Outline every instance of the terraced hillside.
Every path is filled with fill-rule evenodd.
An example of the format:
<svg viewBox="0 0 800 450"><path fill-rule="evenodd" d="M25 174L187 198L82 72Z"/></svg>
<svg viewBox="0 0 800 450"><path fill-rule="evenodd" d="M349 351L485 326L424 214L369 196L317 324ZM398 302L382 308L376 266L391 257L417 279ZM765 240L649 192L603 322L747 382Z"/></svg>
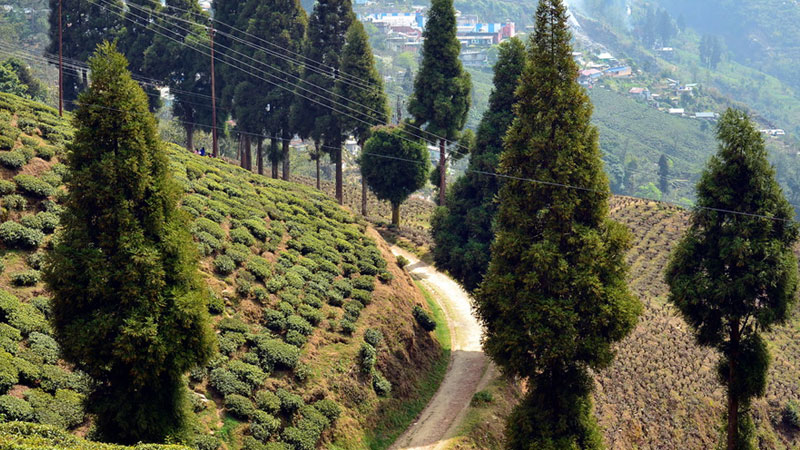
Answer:
<svg viewBox="0 0 800 450"><path fill-rule="evenodd" d="M725 406L724 390L715 378L716 353L696 346L689 330L674 308L666 302L667 288L663 280L663 272L671 252L688 224L689 212L673 206L624 197L614 197L611 202L611 216L628 226L634 234L634 245L627 255L631 268L628 283L645 305L644 313L633 333L619 345L618 355L612 366L596 378L595 407L609 449L690 449L713 448L718 441L722 416ZM761 449L788 449L800 446L800 430L783 421L783 412L788 404L800 400L800 310L797 306L792 322L770 334L770 350L773 356L766 396L753 404ZM502 441L502 420L518 392L503 381L489 387L495 398L489 405L479 404L472 408L471 415L482 419L466 426L452 448L500 448L496 443Z"/></svg>
<svg viewBox="0 0 800 450"><path fill-rule="evenodd" d="M191 446L200 449L247 449L380 448L414 416L406 407L438 380L442 351L433 336L418 325L411 314L414 304L426 305L411 279L400 268L376 232L312 188L261 177L217 160L195 156L175 147L169 150L175 176L185 192L181 207L194 218L192 229L201 259L201 270L213 297L208 307L214 318L220 353L206 366L189 373L192 404L199 417L197 441ZM93 381L59 360L59 349L48 324L49 304L39 272L43 254L57 230L66 167L58 162L72 131L50 108L0 93L0 195L2 199L0 299L0 395L0 421L20 420L46 424L84 436L91 428L81 404ZM13 429L0 427L0 443L5 443ZM59 440L55 433L37 432Z"/></svg>

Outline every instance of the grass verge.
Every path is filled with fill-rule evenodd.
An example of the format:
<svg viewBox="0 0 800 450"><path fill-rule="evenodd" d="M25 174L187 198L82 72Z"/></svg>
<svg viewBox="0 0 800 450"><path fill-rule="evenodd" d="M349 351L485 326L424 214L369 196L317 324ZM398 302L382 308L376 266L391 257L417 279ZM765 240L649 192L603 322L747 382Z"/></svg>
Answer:
<svg viewBox="0 0 800 450"><path fill-rule="evenodd" d="M426 376L422 378L416 389L418 394L413 401L388 405L381 422L370 432L365 435L364 442L366 447L372 450L382 450L387 448L403 433L429 402L438 389L445 376L449 364L451 349L451 342L450 331L443 311L435 301L430 293L422 284L417 281L417 285L423 294L437 324L434 334L442 349L441 353Z"/></svg>

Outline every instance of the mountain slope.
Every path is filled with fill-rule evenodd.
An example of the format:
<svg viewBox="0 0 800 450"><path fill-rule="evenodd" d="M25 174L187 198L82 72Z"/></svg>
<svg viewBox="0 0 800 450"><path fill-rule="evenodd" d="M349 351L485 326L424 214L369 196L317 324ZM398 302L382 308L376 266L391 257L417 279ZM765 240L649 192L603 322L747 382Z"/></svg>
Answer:
<svg viewBox="0 0 800 450"><path fill-rule="evenodd" d="M213 296L209 308L214 318L221 353L207 366L189 373L193 407L199 416L197 448L259 449L310 448L335 444L347 448L366 448L374 441L405 428L405 423L396 423L396 413L417 397L443 353L433 336L418 325L412 315L413 306L426 304L408 275L400 269L378 234L315 189L256 175L218 160L193 155L173 146L169 152L176 179L185 192L181 207L194 218L191 230L197 242L203 276ZM57 161L72 132L51 108L0 93L0 189L3 207L0 238L3 270L0 279L0 389L0 420L28 420L85 433L89 426L80 404L92 381L73 371L58 359L58 346L50 336L47 294L38 273L42 252L53 237L66 168ZM377 345L365 351L365 337Z"/></svg>
<svg viewBox="0 0 800 450"><path fill-rule="evenodd" d="M713 448L718 441L725 404L724 388L716 379L715 370L717 355L712 351L695 345L691 332L672 306L666 302L667 288L663 280L663 272L671 251L688 225L688 212L677 207L625 197L614 197L611 202L611 216L629 227L634 235L633 247L627 255L631 268L628 280L632 290L643 302L645 309L634 332L618 346L618 354L611 367L596 376L595 409L609 449L690 449ZM767 338L773 359L769 372L766 396L755 401L753 407L758 436L758 449L789 449L800 445L800 431L782 419L788 403L800 401L800 379L796 376L800 362L800 304L789 323L774 330ZM451 448L464 449L499 448L503 433L502 421L519 396L516 385L500 378L488 388L495 397L487 403L476 402L468 415L474 420L467 423Z"/></svg>

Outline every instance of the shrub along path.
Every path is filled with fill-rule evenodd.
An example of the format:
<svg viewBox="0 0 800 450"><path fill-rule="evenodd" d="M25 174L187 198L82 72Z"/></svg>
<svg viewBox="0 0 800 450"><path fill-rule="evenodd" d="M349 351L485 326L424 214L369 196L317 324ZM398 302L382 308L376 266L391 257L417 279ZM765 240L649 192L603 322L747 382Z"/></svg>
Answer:
<svg viewBox="0 0 800 450"><path fill-rule="evenodd" d="M491 370L487 370L489 360L481 348L482 328L472 313L471 299L467 293L454 281L428 264L420 261L411 254L397 247L392 247L392 252L396 255L402 255L410 262L406 269L413 277L420 280L433 294L444 312L451 332L452 348L451 359L447 373L438 391L417 419L395 443L391 448L398 450L436 449L445 447L447 439L453 436L459 424L463 420L472 397L487 382L483 379L491 376Z"/></svg>

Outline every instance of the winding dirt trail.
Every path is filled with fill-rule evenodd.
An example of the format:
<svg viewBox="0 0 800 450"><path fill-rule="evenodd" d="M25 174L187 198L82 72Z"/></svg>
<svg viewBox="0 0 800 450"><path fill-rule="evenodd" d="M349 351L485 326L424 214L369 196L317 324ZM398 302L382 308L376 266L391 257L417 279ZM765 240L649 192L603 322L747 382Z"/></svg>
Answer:
<svg viewBox="0 0 800 450"><path fill-rule="evenodd" d="M466 292L454 281L426 263L420 261L411 254L397 247L392 247L392 252L396 255L402 255L411 262L405 269L416 279L420 280L433 295L445 314L451 333L451 359L444 379L435 395L417 419L392 446L389 450L431 450L445 448L450 437L454 436L459 424L463 421L473 394L486 384L491 375L492 370L487 370L490 362L481 347L482 330L477 320L473 317L470 298Z"/></svg>

